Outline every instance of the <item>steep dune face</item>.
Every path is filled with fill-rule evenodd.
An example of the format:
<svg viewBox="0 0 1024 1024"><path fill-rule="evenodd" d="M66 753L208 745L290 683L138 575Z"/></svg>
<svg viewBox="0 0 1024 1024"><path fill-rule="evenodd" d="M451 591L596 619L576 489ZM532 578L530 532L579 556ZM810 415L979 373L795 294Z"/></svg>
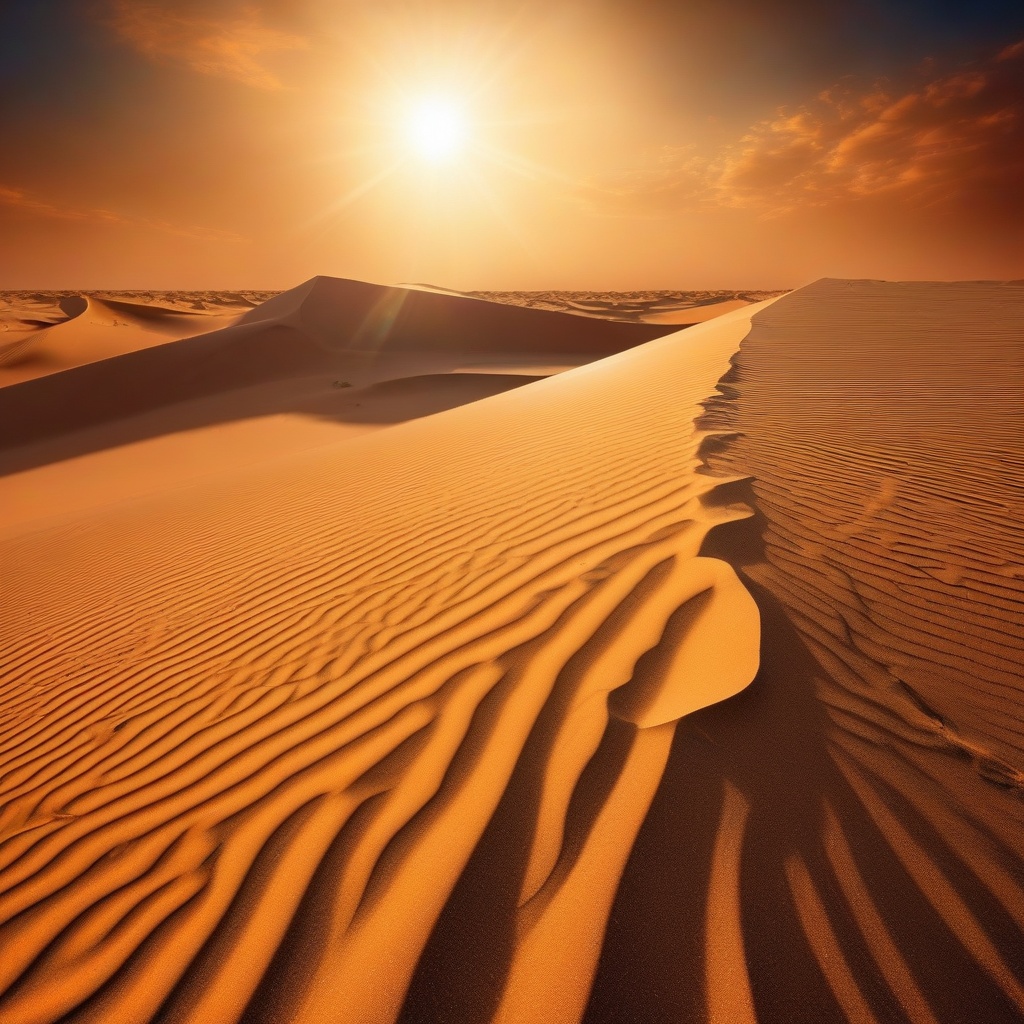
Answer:
<svg viewBox="0 0 1024 1024"><path fill-rule="evenodd" d="M1024 1018L1024 744L1024 608L1021 425L1024 408L1024 288L991 283L905 284L825 280L791 295L759 312L701 426L712 432L702 449L716 471L752 475L749 496L759 513L727 541L762 612L765 641L758 681L734 701L690 715L680 726L663 782L623 878L587 1021L712 1019L1013 1022ZM670 964L704 963L695 979ZM673 928L651 928L653 916L674 921ZM713 533L703 553L719 550Z"/></svg>
<svg viewBox="0 0 1024 1024"><path fill-rule="evenodd" d="M820 624L834 636L849 633L853 644L875 663L888 681L875 700L947 745L978 756L977 768L1008 786L1024 783L1024 688L1019 677L1024 660L1023 565L1024 460L1020 452L1024 391L1024 287L998 284L921 285L823 281L759 314L728 382L736 400L721 403L727 421L745 434L727 456L730 466L749 459L760 511L771 521L768 537L794 577L810 577L823 561L831 570L813 588L835 608ZM810 604L794 593L790 599L807 617ZM813 322L814 313L826 319L823 329Z"/></svg>
<svg viewBox="0 0 1024 1024"><path fill-rule="evenodd" d="M244 323L257 323L272 319L291 324L328 347L374 351L433 350L484 351L614 353L670 332L665 326L603 320L405 287L387 287L351 280L317 277L264 303L241 319Z"/></svg>
<svg viewBox="0 0 1024 1024"><path fill-rule="evenodd" d="M711 530L751 514L734 492L743 482L703 471L694 421L750 324L744 311L481 402L159 498L135 501L0 539L5 575L0 747L0 1018L4 1021L390 1021L442 1010L448 1020L578 1020L584 1012L616 888L670 752L679 717L737 693L754 677L759 649L758 608L726 563L699 553ZM274 309L272 329L323 338L334 329L328 300Z"/></svg>

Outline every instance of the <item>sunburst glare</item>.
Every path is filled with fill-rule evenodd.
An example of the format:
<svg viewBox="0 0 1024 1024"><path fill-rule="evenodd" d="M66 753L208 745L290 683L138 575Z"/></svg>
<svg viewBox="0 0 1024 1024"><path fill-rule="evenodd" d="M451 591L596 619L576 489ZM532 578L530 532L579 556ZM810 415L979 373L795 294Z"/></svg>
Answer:
<svg viewBox="0 0 1024 1024"><path fill-rule="evenodd" d="M406 139L418 157L432 163L443 163L450 162L461 154L468 142L469 130L469 120L465 109L452 99L440 96L422 97L413 104L408 112L405 128Z"/></svg>

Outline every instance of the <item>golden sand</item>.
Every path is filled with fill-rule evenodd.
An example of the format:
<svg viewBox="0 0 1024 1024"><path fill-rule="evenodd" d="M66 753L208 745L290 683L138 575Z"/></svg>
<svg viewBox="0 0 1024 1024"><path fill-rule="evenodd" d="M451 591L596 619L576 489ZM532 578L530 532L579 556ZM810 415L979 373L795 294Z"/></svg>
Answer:
<svg viewBox="0 0 1024 1024"><path fill-rule="evenodd" d="M1020 688L1024 643L1019 417L1024 393L1024 288L997 284L919 285L824 281L779 299L743 305L685 330L320 278L242 312L215 331L114 354L82 343L66 369L0 390L0 557L4 578L0 637L0 1022L653 1021L1012 1021L1024 1014Z"/></svg>

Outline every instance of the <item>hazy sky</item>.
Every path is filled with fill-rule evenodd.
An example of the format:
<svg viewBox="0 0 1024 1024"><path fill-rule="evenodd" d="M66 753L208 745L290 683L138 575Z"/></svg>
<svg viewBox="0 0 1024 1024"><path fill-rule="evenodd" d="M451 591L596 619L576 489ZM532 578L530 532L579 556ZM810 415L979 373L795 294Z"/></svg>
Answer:
<svg viewBox="0 0 1024 1024"><path fill-rule="evenodd" d="M287 287L318 273L386 282L423 281L454 288L605 288L791 287L825 275L888 278L1019 278L1024 276L1024 8L1020 0L845 0L692 0L435 0L0 0L0 288ZM464 148L446 160L429 160L410 142L409 112L431 97L458 106L465 119Z"/></svg>

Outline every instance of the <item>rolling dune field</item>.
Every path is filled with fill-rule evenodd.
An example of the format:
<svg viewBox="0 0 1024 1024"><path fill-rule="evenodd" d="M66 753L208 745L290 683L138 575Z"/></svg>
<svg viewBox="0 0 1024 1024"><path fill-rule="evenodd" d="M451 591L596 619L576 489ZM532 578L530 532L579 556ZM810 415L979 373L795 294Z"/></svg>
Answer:
<svg viewBox="0 0 1024 1024"><path fill-rule="evenodd" d="M1024 682L1024 467L1019 440L1024 398L1024 287L997 283L919 284L825 280L781 297L737 304L685 330L626 309L616 321L432 292L318 278L238 314L224 328L83 364L0 389L0 658L0 1024L571 1022L993 1022L1024 1020Z"/></svg>

